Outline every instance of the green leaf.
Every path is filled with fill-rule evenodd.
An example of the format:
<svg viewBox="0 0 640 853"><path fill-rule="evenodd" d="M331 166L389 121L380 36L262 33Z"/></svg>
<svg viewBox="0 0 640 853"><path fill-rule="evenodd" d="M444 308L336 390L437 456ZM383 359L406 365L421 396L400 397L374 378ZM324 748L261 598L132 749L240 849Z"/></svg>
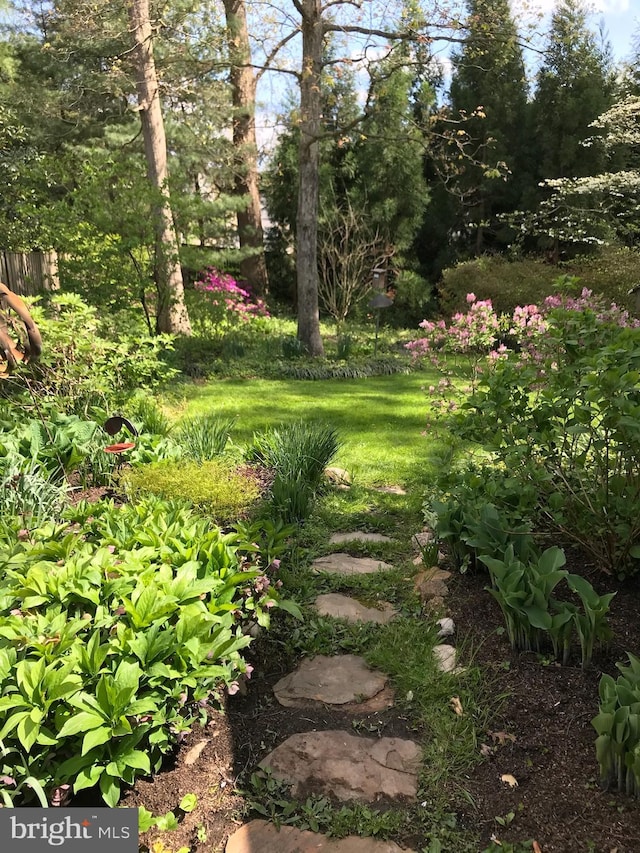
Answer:
<svg viewBox="0 0 640 853"><path fill-rule="evenodd" d="M196 808L197 802L197 794L191 793L184 796L180 802L179 807L183 812L188 813L192 812Z"/></svg>
<svg viewBox="0 0 640 853"><path fill-rule="evenodd" d="M105 724L105 718L88 712L80 712L67 720L58 734L61 738L95 729Z"/></svg>
<svg viewBox="0 0 640 853"><path fill-rule="evenodd" d="M98 782L104 770L104 766L92 765L81 770L76 777L73 786L74 793L84 789L94 787Z"/></svg>
<svg viewBox="0 0 640 853"><path fill-rule="evenodd" d="M106 726L99 727L88 732L83 739L81 754L86 755L89 751L95 747L103 744L110 740L112 736L111 728Z"/></svg>
<svg viewBox="0 0 640 853"><path fill-rule="evenodd" d="M120 797L120 789L119 780L109 775L105 771L100 778L100 790L104 801L112 808L116 806Z"/></svg>

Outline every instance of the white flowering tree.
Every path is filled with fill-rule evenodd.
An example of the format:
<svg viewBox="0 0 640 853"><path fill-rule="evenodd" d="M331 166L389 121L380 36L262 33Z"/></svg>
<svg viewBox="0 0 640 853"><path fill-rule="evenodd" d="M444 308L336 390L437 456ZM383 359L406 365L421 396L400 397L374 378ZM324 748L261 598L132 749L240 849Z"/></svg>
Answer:
<svg viewBox="0 0 640 853"><path fill-rule="evenodd" d="M551 194L528 224L529 228L563 242L601 243L617 238L629 243L637 243L640 236L640 95L627 95L590 125L603 136L597 140L590 140L585 144L603 144L609 157L609 162L616 162L620 168L589 177L551 179L542 184L551 190Z"/></svg>

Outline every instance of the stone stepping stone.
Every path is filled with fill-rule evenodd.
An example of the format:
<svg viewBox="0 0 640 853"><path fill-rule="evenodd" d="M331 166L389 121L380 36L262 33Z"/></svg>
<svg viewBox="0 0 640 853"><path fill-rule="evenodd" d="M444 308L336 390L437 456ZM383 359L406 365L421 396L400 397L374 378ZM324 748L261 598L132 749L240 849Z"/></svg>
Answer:
<svg viewBox="0 0 640 853"><path fill-rule="evenodd" d="M342 544L342 543L355 541L362 542L372 542L376 543L383 542L392 542L391 538L385 535L377 533L362 532L358 531L351 532L333 533L329 539L330 544Z"/></svg>
<svg viewBox="0 0 640 853"><path fill-rule="evenodd" d="M398 495L405 495L407 494L406 490L402 487L397 485L384 485L386 486L376 487L373 490L382 493Z"/></svg>
<svg viewBox="0 0 640 853"><path fill-rule="evenodd" d="M342 731L313 731L294 734L269 754L260 764L261 768L270 770L274 777L291 785L291 794L295 797L316 793L333 796L343 803L349 801L376 803L381 799L396 801L416 801L418 786L418 773L421 763L421 747L413 741L397 738L365 738Z"/></svg>
<svg viewBox="0 0 640 853"><path fill-rule="evenodd" d="M330 656L318 655L312 658L303 659L294 672L290 673L278 681L273 689L277 702L286 707L304 708L320 704L339 706L342 710L365 711L370 712L382 710L393 705L393 695L391 689L386 687L388 678L385 674L371 669L363 658L353 655Z"/></svg>
<svg viewBox="0 0 640 853"><path fill-rule="evenodd" d="M328 616L353 622L365 622L380 624L388 624L398 613L389 602L380 602L380 607L368 607L351 597L336 593L320 594L314 602L314 606L320 616Z"/></svg>
<svg viewBox="0 0 640 853"><path fill-rule="evenodd" d="M416 853L400 847L393 842L351 836L341 839L336 839L306 830L300 830L294 827L284 826L278 828L264 820L254 820L242 827L228 839L224 853Z"/></svg>
<svg viewBox="0 0 640 853"><path fill-rule="evenodd" d="M312 568L315 573L323 572L339 574L345 576L365 574L371 574L380 571L390 570L394 567L383 561L367 557L354 557L348 554L340 552L336 552L316 559L312 563Z"/></svg>

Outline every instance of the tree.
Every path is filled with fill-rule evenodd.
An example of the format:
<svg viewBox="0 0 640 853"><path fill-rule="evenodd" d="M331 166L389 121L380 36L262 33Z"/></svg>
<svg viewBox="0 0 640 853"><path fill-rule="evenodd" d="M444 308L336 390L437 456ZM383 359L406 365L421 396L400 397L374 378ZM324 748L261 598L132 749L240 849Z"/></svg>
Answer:
<svg viewBox="0 0 640 853"><path fill-rule="evenodd" d="M594 132L591 123L611 106L614 89L609 46L599 42L587 22L587 13L582 0L561 0L553 13L542 65L537 76L537 86L533 103L535 136L538 153L538 179L593 175L601 171L604 165L604 154L601 146L583 144Z"/></svg>
<svg viewBox="0 0 640 853"><path fill-rule="evenodd" d="M159 331L190 335L191 329L185 301L178 243L171 207L168 179L166 139L160 101L159 86L153 51L153 37L148 0L129 0L127 8L134 48L133 55L137 73L138 101L150 184L159 193L154 218L156 245L154 275L158 296L157 326Z"/></svg>
<svg viewBox="0 0 640 853"><path fill-rule="evenodd" d="M255 119L255 107L257 79L252 67L245 0L223 0L226 18L231 62L230 75L233 103L233 141L237 157L235 167L235 193L244 200L244 205L238 209L237 218L240 247L247 250L240 266L240 273L256 295L265 295L268 290L268 278L264 252L264 241L258 177Z"/></svg>
<svg viewBox="0 0 640 853"><path fill-rule="evenodd" d="M549 179L544 183L551 191L550 197L542 203L535 225L539 230L547 233L556 241L598 243L620 240L635 246L640 242L640 95L630 94L622 98L592 123L592 129L603 134L601 141L602 152L609 155L610 162L623 164L621 168L585 177Z"/></svg>
<svg viewBox="0 0 640 853"><path fill-rule="evenodd" d="M467 239L477 255L495 242L501 227L498 216L519 206L525 188L531 181L528 163L528 125L527 84L524 63L516 26L512 17L508 0L468 0L468 19L469 35L462 49L453 55L453 71L450 92L450 103L453 114L466 118L465 131L474 149L473 158L476 162L467 161L457 181L457 193L464 202L460 209L462 220L451 230L460 230L460 224L468 234Z"/></svg>
<svg viewBox="0 0 640 853"><path fill-rule="evenodd" d="M380 61L372 71L364 110L357 104L356 79L349 69L335 64L336 50L332 44L325 47L320 91L322 120L319 143L318 190L318 247L317 266L320 272L320 297L324 308L341 323L348 310L370 289L373 267L394 257L394 266L404 266L403 253L409 248L428 200L427 190L421 176L424 136L414 114L414 81L417 74L414 52L397 50L388 59ZM288 130L281 136L267 173L266 194L270 217L285 234L295 235L299 210L296 190L299 184L300 112L293 106L286 119Z"/></svg>

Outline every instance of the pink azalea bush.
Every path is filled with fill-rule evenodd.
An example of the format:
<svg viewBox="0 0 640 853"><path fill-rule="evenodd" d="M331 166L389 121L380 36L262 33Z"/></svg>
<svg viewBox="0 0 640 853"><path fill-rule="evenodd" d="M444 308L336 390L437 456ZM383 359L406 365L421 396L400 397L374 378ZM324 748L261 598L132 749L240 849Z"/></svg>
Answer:
<svg viewBox="0 0 640 853"><path fill-rule="evenodd" d="M640 320L630 317L628 311L585 288L577 296L561 293L547 297L541 306L531 304L516 307L511 317L497 314L490 300L477 300L475 294L469 292L466 297L468 311L455 313L449 322L424 320L419 325L423 332L421 337L405 345L415 358L426 358L447 377L466 372L470 385L457 389L464 393L473 392L483 372L500 361L513 357L522 365L535 363L540 379L557 368L558 361L566 355L564 342L567 323L582 331L578 338L578 346L585 346L592 343L593 336L600 338L613 328L640 327ZM448 398L455 389L450 378L428 387L428 391L435 399L433 408L453 411L457 404ZM443 358L452 354L463 356L462 365L452 370L450 361ZM503 341L502 336L508 341L511 348Z"/></svg>
<svg viewBox="0 0 640 853"><path fill-rule="evenodd" d="M259 317L267 318L270 316L265 303L262 299L254 298L248 289L241 287L233 277L210 266L202 272L194 286L196 291L204 296L203 313L196 311L195 322L197 326L223 328L248 322ZM201 331L211 331L211 329L202 328Z"/></svg>

